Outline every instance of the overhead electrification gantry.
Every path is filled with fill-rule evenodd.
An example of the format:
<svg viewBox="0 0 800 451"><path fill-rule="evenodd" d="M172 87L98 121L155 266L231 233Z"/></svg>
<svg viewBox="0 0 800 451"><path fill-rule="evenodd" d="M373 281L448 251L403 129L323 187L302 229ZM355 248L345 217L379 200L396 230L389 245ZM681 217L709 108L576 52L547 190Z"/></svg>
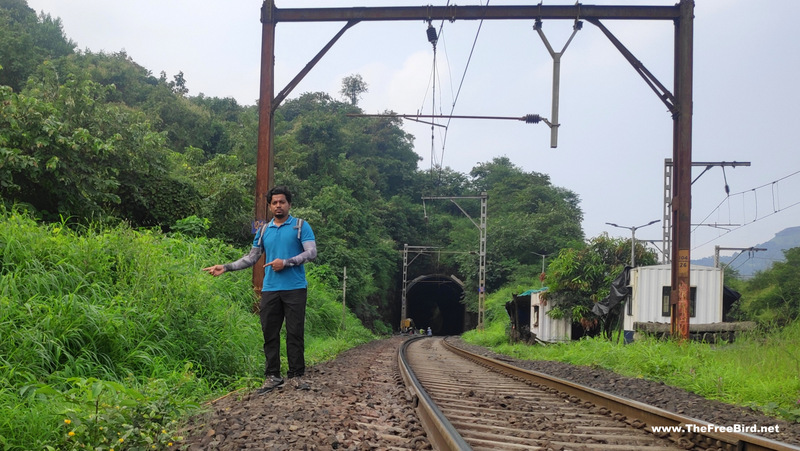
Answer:
<svg viewBox="0 0 800 451"><path fill-rule="evenodd" d="M674 182L672 194L672 282L671 301L673 305L671 322L673 334L684 338L688 337L689 315L689 292L692 128L693 32L694 0L681 0L674 6L602 6L577 4L565 6L557 5L504 6L455 6L317 8L278 8L273 0L264 0L261 11L262 37L258 148L257 158L255 223L265 221L267 217L266 191L273 185L273 115L275 110L301 80L348 29L360 21L499 20L585 20L599 28L622 54L667 107L673 121L673 142ZM674 22L674 87L672 92L665 88L602 23L601 20L668 20ZM274 92L274 59L275 27L278 22L346 22L343 27L287 86L276 96ZM262 271L254 270L254 287L261 287Z"/></svg>

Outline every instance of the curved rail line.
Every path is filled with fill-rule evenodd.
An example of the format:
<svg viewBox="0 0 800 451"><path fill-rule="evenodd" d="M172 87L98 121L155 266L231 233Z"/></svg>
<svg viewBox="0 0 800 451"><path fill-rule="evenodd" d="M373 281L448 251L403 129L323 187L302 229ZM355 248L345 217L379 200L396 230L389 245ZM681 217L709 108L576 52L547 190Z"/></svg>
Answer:
<svg viewBox="0 0 800 451"><path fill-rule="evenodd" d="M663 449L782 450L800 450L800 448L749 434L739 433L692 432L655 434L649 431L651 426L709 426L707 422L680 415L543 374L518 368L500 361L480 356L458 348L439 337L421 337L407 340L399 350L400 371L416 402L417 411L432 444L438 450L501 449L515 450L555 448L597 450L623 450L636 448Z"/></svg>

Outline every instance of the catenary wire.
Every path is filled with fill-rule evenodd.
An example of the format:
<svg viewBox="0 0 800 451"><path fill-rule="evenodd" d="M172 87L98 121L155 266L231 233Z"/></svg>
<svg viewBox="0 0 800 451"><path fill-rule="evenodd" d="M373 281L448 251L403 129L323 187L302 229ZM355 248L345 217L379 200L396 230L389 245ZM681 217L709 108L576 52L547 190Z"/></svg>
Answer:
<svg viewBox="0 0 800 451"><path fill-rule="evenodd" d="M746 217L744 201L744 196L750 193L754 194L756 212L754 218L750 223L751 223L764 218L758 218L758 211L756 191L769 186L771 188L774 199L775 193L775 186L780 182L800 174L800 171L797 171L775 180L753 188L736 193L726 195L719 203L716 207L712 209L706 217L697 224L704 224L715 212L718 212L721 206L732 197L738 196L742 196L743 202L743 217ZM775 208L775 203L773 199L773 212L770 214L763 217L766 217L796 205L796 203L784 208ZM691 232L695 232L700 225L697 225Z"/></svg>
<svg viewBox="0 0 800 451"><path fill-rule="evenodd" d="M460 82L451 106L450 116L454 112L457 101L464 83L477 42L479 36L481 31L484 20L485 19L481 18L470 51ZM440 161L443 163L440 166L440 171L442 170L446 146L447 136L451 119L448 119L445 128ZM489 4L490 0L488 0L484 6L484 14ZM449 0L448 1L449 6Z"/></svg>
<svg viewBox="0 0 800 451"><path fill-rule="evenodd" d="M698 248L711 243L719 239L723 236L759 221L764 219L777 213L785 211L800 204L800 200L779 210L768 214L760 218L757 218L750 222L726 231L720 235L712 239L700 244L693 247L692 249L694 250Z"/></svg>

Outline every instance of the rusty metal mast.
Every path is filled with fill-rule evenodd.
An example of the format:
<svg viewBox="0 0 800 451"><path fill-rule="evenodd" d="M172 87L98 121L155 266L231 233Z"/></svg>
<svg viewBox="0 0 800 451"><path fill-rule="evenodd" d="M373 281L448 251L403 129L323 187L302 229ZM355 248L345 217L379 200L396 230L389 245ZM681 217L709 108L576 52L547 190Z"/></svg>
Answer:
<svg viewBox="0 0 800 451"><path fill-rule="evenodd" d="M262 35L259 125L255 206L255 222L267 220L266 192L273 183L273 114L281 102L343 34L349 28L361 21L458 20L539 20L547 19L568 20L585 19L601 29L668 108L673 117L673 157L675 173L672 208L672 288L671 301L674 305L671 321L673 334L684 338L688 337L689 275L690 246L692 125L693 34L694 0L681 0L676 6L601 6L577 4L568 6L552 5L508 6L454 6L319 8L301 8L289 9L277 8L273 0L264 0L261 10ZM601 20L672 20L675 26L674 75L674 96L641 64L602 24ZM278 95L274 95L274 60L275 26L278 22L346 22L345 26L331 40ZM254 289L258 290L264 273L254 268L253 278Z"/></svg>

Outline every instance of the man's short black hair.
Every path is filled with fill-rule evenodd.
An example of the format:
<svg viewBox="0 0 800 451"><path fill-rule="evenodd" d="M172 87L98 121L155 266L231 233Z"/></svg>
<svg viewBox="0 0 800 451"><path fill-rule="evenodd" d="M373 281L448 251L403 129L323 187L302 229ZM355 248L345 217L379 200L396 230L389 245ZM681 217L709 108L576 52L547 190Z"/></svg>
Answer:
<svg viewBox="0 0 800 451"><path fill-rule="evenodd" d="M285 196L287 203L292 204L292 196L290 190L285 186L276 186L269 190L267 194L267 204L271 204L272 199L273 195L279 194L283 194Z"/></svg>

